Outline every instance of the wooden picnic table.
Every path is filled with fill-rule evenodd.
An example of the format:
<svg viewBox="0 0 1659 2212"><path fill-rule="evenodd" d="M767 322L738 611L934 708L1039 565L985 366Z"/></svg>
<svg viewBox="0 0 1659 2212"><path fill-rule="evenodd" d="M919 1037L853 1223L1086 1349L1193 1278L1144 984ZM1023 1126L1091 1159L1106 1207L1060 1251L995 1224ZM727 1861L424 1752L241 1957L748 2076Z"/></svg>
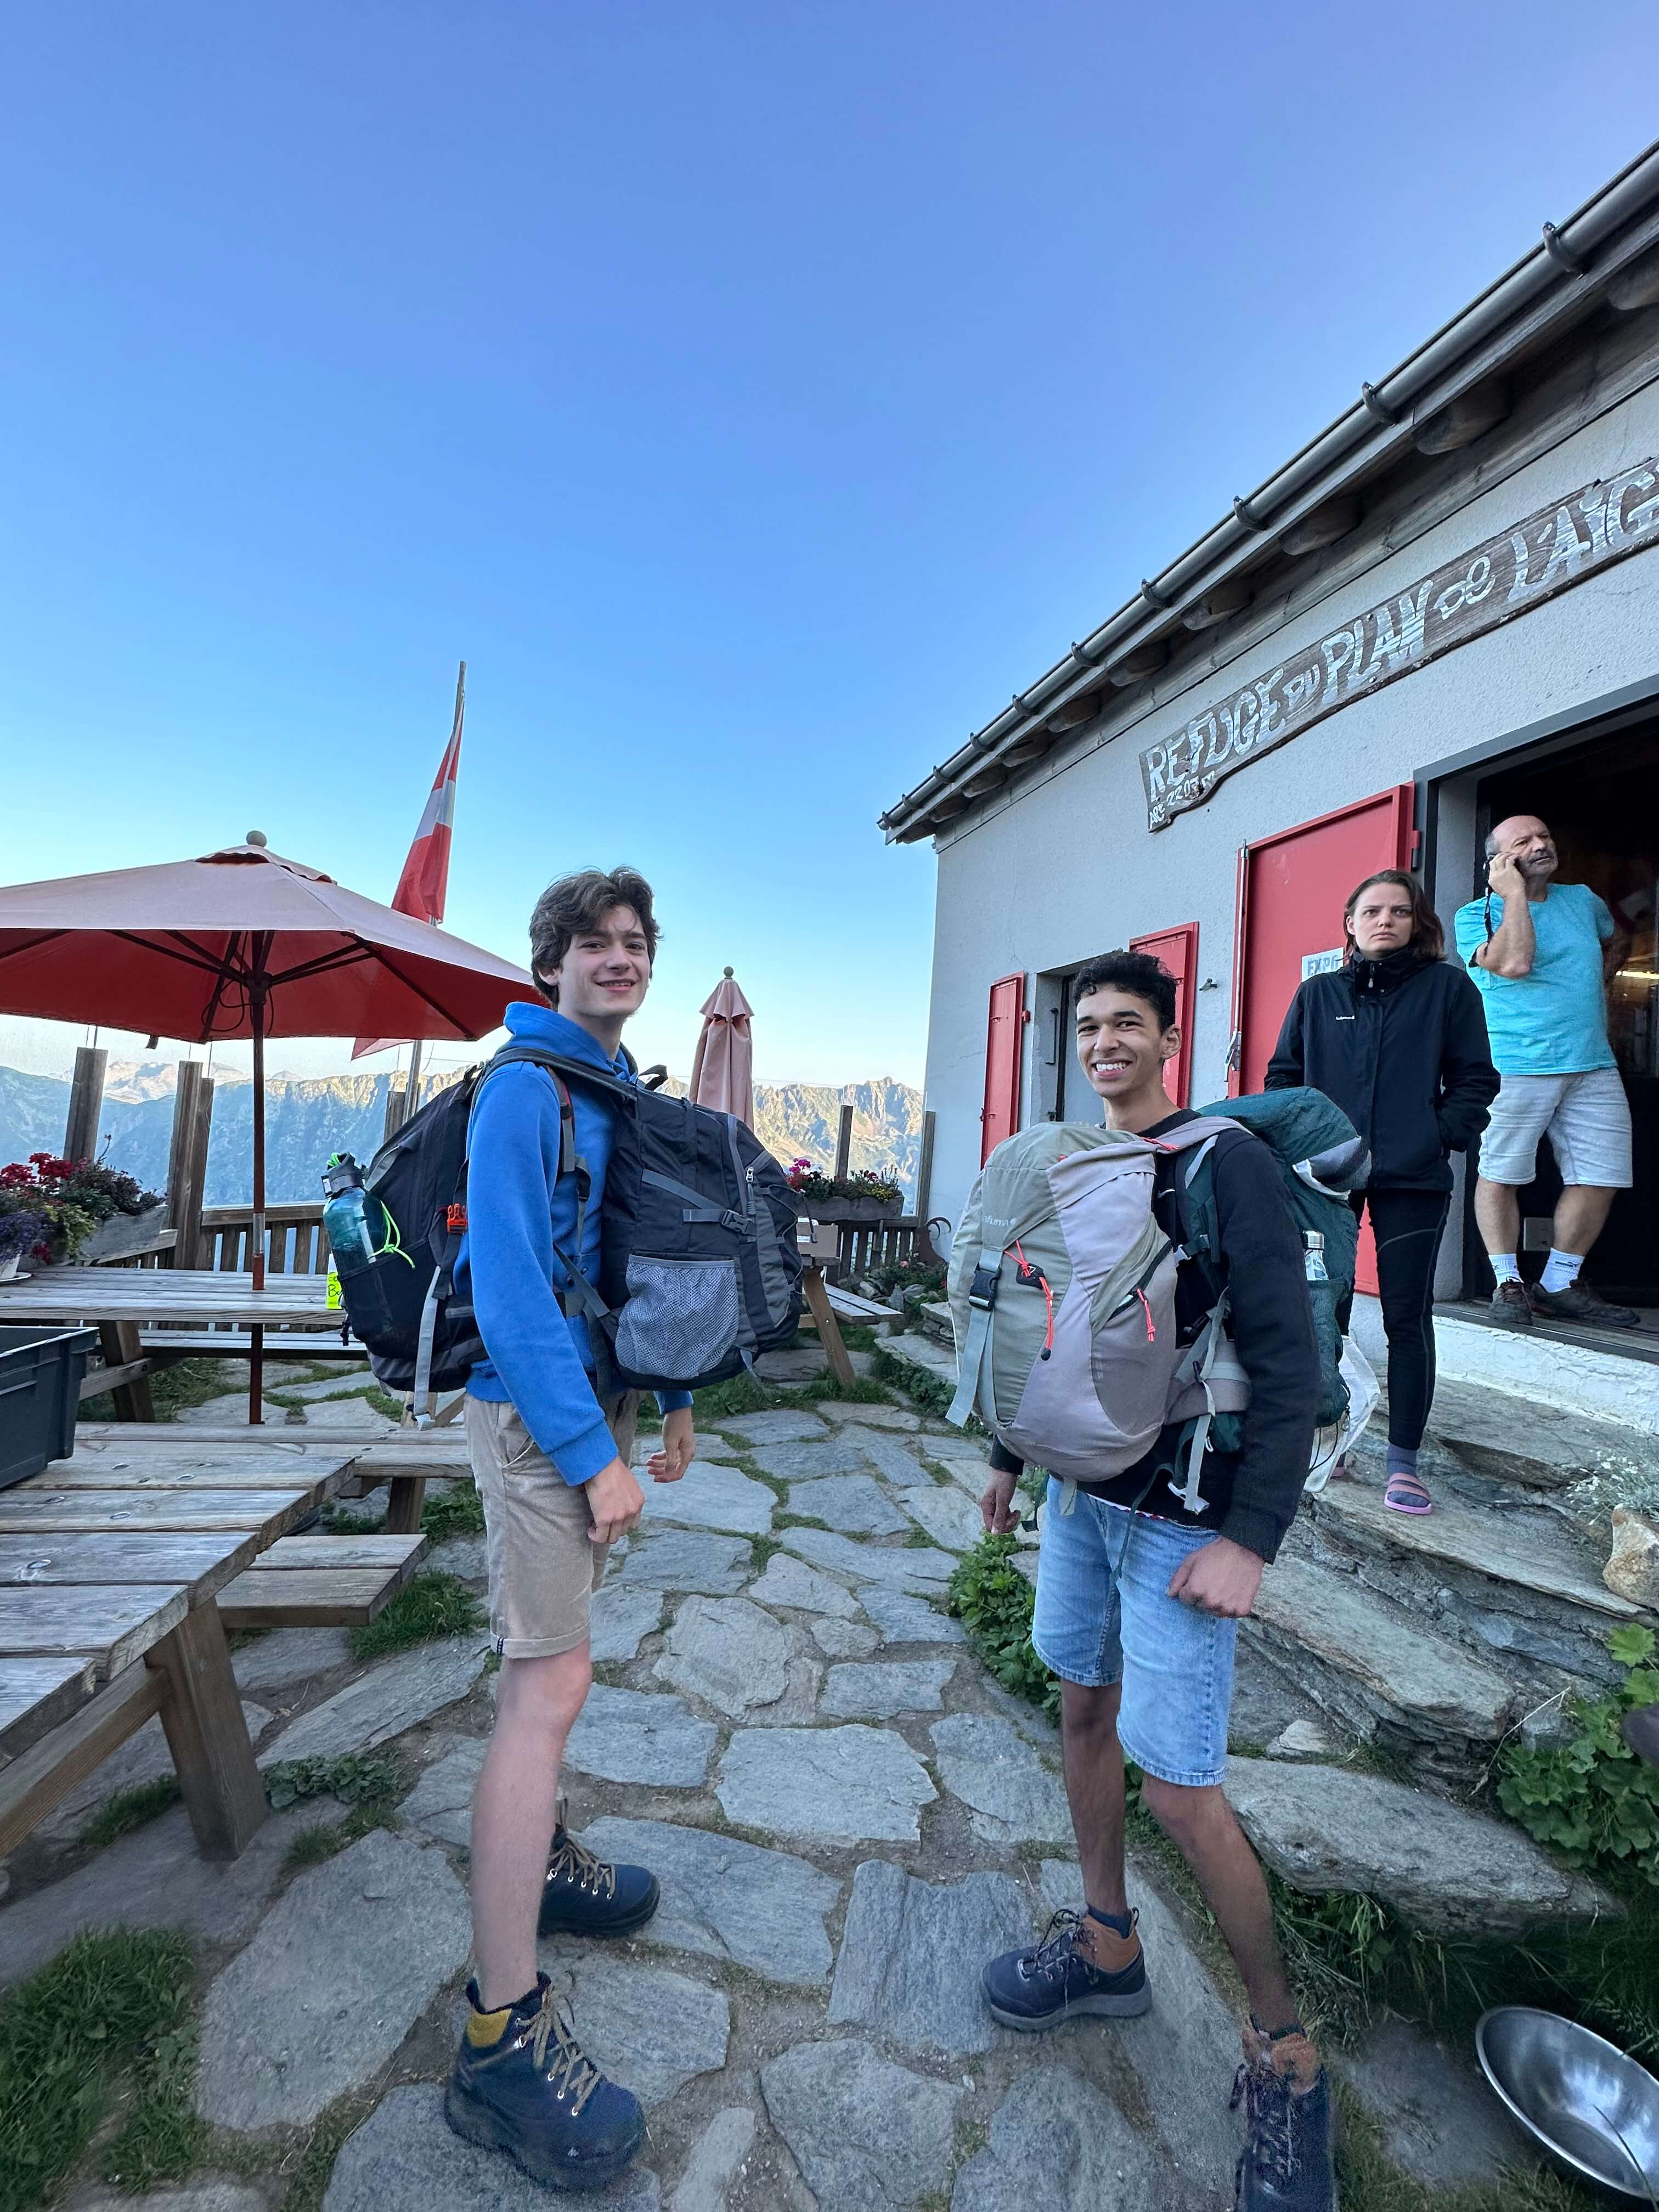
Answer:
<svg viewBox="0 0 1659 2212"><path fill-rule="evenodd" d="M152 1713L160 1712L187 1810L204 1856L235 1857L266 1817L266 1802L243 1718L216 1595L340 1488L364 1449L362 1439L303 1443L246 1430L210 1444L168 1427L91 1425L78 1434L76 1456L0 1493L0 1856Z"/></svg>
<svg viewBox="0 0 1659 2212"><path fill-rule="evenodd" d="M106 1267L64 1267L40 1268L27 1279L0 1285L0 1323L83 1322L98 1326L106 1366L93 1385L116 1391L118 1408L127 1419L154 1419L148 1376L149 1359L173 1348L154 1333L164 1328L191 1333L178 1346L179 1357L218 1350L205 1340L210 1331L223 1335L222 1357L284 1352L281 1337L267 1346L264 1332L274 1329L334 1330L337 1344L341 1316L328 1308L326 1276L270 1273L257 1291L252 1274L214 1270ZM295 1346L294 1357L310 1357L308 1349Z"/></svg>

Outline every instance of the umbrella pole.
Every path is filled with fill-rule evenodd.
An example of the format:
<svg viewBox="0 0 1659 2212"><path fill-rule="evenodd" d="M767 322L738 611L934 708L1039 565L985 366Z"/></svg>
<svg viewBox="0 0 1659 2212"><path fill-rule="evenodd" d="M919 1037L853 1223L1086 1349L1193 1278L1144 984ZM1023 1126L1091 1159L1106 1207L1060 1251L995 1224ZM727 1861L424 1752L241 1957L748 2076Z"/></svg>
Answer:
<svg viewBox="0 0 1659 2212"><path fill-rule="evenodd" d="M264 993L256 985L251 992L252 1043L252 1198L251 1255L253 1291L262 1294L265 1281L265 1203ZM250 1328L249 1424L262 1425L264 1327L256 1322Z"/></svg>

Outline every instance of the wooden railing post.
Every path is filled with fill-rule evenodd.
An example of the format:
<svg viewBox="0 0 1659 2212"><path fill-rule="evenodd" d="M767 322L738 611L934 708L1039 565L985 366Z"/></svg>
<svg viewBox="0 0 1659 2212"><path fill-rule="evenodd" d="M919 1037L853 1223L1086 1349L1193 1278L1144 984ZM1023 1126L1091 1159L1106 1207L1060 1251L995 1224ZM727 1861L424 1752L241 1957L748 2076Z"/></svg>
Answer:
<svg viewBox="0 0 1659 2212"><path fill-rule="evenodd" d="M198 1268L206 1264L206 1242L202 1222L214 1086L199 1062L188 1060L179 1063L170 1150L167 1188L169 1225L175 1231L173 1264L176 1269Z"/></svg>
<svg viewBox="0 0 1659 2212"><path fill-rule="evenodd" d="M931 1212L931 1188L936 1130L936 1115L933 1109L924 1109L915 1206L916 1224L915 1251L927 1264L937 1265L939 1260L927 1230Z"/></svg>
<svg viewBox="0 0 1659 2212"><path fill-rule="evenodd" d="M107 1057L106 1049L82 1046L76 1049L67 1117L63 1157L73 1162L90 1158L97 1156Z"/></svg>
<svg viewBox="0 0 1659 2212"><path fill-rule="evenodd" d="M833 1172L836 1178L844 1178L848 1172L853 1128L854 1108L850 1103L843 1103L840 1110L835 1162Z"/></svg>
<svg viewBox="0 0 1659 2212"><path fill-rule="evenodd" d="M406 1086L398 1082L395 1077L389 1079L383 1131L382 1144L389 1142L401 1127L407 1117L409 1097Z"/></svg>

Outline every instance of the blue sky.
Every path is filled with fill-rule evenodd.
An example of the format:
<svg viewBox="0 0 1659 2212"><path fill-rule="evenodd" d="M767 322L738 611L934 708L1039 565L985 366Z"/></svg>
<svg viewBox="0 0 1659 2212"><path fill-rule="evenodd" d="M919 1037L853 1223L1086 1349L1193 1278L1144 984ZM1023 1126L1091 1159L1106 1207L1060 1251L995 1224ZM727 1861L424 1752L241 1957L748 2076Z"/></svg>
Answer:
<svg viewBox="0 0 1659 2212"><path fill-rule="evenodd" d="M757 1008L757 1073L770 1079L921 1079L932 921L931 854L884 846L874 817L1218 514L1640 149L1652 132L1650 10L1614 0L1565 20L1535 0L1382 14L1331 5L865 4L382 0L252 9L94 1L9 15L0 348L10 454L0 531L8 880L206 851L249 830L373 896L389 897L447 732L456 660L470 664L448 925L516 958L535 893L565 867L627 858L653 878L666 937L636 1045L687 1069L701 1001L731 962ZM0 1061L64 1066L76 1036L0 1020ZM283 1045L277 1062L313 1073L345 1060L336 1043Z"/></svg>

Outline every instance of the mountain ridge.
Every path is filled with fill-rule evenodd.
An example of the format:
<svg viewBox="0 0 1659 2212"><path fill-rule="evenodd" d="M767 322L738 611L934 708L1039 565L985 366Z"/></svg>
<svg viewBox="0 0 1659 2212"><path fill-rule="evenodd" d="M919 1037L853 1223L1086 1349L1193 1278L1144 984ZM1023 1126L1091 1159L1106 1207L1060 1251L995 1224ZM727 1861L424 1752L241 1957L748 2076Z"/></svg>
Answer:
<svg viewBox="0 0 1659 2212"><path fill-rule="evenodd" d="M922 1110L921 1093L889 1078L839 1085L756 1084L756 1134L786 1164L802 1156L827 1170L833 1164L841 1104L854 1107L849 1167L879 1173L899 1183L912 1200L919 1161ZM330 1152L349 1151L365 1161L381 1143L389 1076L365 1074L271 1079L267 1085L267 1196L273 1204L320 1197L320 1173ZM100 1149L111 1163L157 1191L166 1183L177 1071L169 1064L152 1061L112 1066L100 1118ZM62 1148L70 1086L68 1081L0 1066L0 1164ZM246 1204L249 1199L252 1095L249 1079L237 1074L216 1085L204 1201L209 1206ZM428 1098L455 1076L447 1073L422 1090Z"/></svg>

